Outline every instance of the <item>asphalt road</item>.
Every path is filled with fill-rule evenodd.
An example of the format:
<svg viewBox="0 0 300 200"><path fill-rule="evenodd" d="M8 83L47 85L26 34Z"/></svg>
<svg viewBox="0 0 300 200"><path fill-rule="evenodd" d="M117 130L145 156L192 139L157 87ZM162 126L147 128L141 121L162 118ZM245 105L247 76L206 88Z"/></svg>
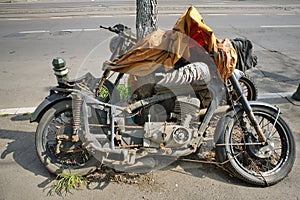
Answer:
<svg viewBox="0 0 300 200"><path fill-rule="evenodd" d="M109 39L113 34L98 28L100 24L108 26L118 23L123 23L131 27L135 27L135 15L128 15L108 15L86 16L70 16L52 17L49 13L41 18L34 16L30 18L20 18L0 17L0 61L0 86L0 109L22 107L35 107L47 94L47 90L56 83L52 70L51 62L54 57L64 57L70 69L70 77L75 78L88 71L92 72L95 76L101 76L101 63L109 57L108 44ZM238 9L223 8L221 13L211 13L211 9L204 9L203 16L206 22L214 31L218 38L248 37L253 41L259 61L257 68L252 71L259 87L260 93L295 92L298 85L300 71L299 62L300 58L298 46L300 31L299 15L294 9L292 13L276 9L266 14L261 13L264 9L256 8L257 12L253 10L249 13L237 13ZM181 12L177 10L175 14L164 13L159 15L159 28L170 29L175 23ZM0 4L0 8L8 5Z"/></svg>
<svg viewBox="0 0 300 200"><path fill-rule="evenodd" d="M52 70L51 62L53 57L61 56L65 58L71 70L70 76L74 78L87 71L91 71L96 76L101 74L101 62L108 58L108 40L113 35L103 30L98 30L99 25L111 25L122 22L134 28L135 18L130 12L108 13L100 14L90 10L91 16L76 12L54 13L42 13L2 14L10 5L0 3L0 109L20 107L35 107L47 95L49 87L56 83ZM251 1L216 1L212 4L205 0L205 4L211 6L201 12L207 24L214 30L217 37L222 38L248 37L253 41L259 61L259 65L249 73L253 76L258 86L260 94L279 93L294 93L299 83L300 66L299 37L300 29L298 1L288 1L281 3L275 0L266 2L258 1L261 8ZM268 188L258 188L250 186L229 176L226 172L211 166L182 163L169 169L153 172L153 180L142 186L101 182L81 191L77 191L72 195L67 195L64 199L217 199L300 199L300 193L298 184L300 180L300 162L297 158L294 167L290 175L280 183ZM52 185L53 178L40 163L36 155L34 145L34 135L36 124L29 124L27 115L0 116L0 199L59 199L57 195L51 196L47 195ZM295 105L284 99L275 100L270 98L270 103L278 103L282 110L283 116L291 127L295 137L297 146L300 146L300 133L299 129L300 107ZM172 27L183 8L182 7L174 12L163 11L159 16L159 26L164 29L168 29ZM245 5L249 10L231 9L230 5ZM75 3L59 4L63 7L69 6L77 8ZM46 10L54 4L43 4ZM30 4L18 4L20 8ZM119 1L128 5L129 1ZM180 5L184 6L185 1L181 1ZM299 158L300 152L297 148ZM222 5L221 8L215 5Z"/></svg>

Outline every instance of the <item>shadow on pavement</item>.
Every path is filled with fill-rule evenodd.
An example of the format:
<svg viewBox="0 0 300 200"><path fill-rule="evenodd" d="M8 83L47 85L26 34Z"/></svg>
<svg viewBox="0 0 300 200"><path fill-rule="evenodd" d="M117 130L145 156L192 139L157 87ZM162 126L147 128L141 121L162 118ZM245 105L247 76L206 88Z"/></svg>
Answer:
<svg viewBox="0 0 300 200"><path fill-rule="evenodd" d="M0 139L6 139L13 140L13 141L8 143L5 150L1 153L1 159L6 159L7 155L12 154L14 160L21 166L25 169L37 175L48 177L49 175L46 170L44 170L36 154L35 149L34 133L32 132L24 132L0 129Z"/></svg>
<svg viewBox="0 0 300 200"><path fill-rule="evenodd" d="M7 143L6 147L1 153L0 160L6 160L8 155L12 154L13 160L19 165L26 170L32 172L36 176L41 176L48 178L37 186L37 187L46 189L52 186L48 185L52 182L55 177L48 172L41 163L36 154L35 145L35 138L33 132L20 131L10 130L6 130L0 129L0 140L7 139L13 141ZM13 117L12 121L18 119L18 122L20 119L25 120L23 116L17 116ZM27 116L24 117L27 118Z"/></svg>
<svg viewBox="0 0 300 200"><path fill-rule="evenodd" d="M11 117L11 121L29 121L31 116L30 114L27 115L25 114L21 115L18 115Z"/></svg>
<svg viewBox="0 0 300 200"><path fill-rule="evenodd" d="M28 122L31 116L32 115L14 115L16 116L5 117L6 119L2 118L4 123L8 123L6 127L12 127L12 129L16 126L18 130L13 130L0 129L0 147L2 147L0 150L0 161L7 162L5 161L11 162L15 162L24 169L32 173L36 176L41 176L47 178L36 185L49 195L55 194L54 185L55 175L49 173L45 167L40 161L37 155L35 147L35 133L28 131L19 131L25 128L25 130L32 129L32 126ZM99 171L92 175L87 177L90 183L87 185L87 189L92 190L98 189L102 190L108 186L110 182L109 173L107 174ZM7 142L1 142L5 140L10 140Z"/></svg>
<svg viewBox="0 0 300 200"><path fill-rule="evenodd" d="M37 185L41 188L49 194L53 193L54 184L52 182L55 178L55 176L49 173L41 163L36 154L35 145L35 139L34 132L8 130L0 129L0 139L13 140L7 144L6 148L1 154L1 159L6 159L9 154L12 154L14 161L26 170L30 171L37 176L39 175L48 178ZM170 170L177 173L181 173L190 176L197 177L201 179L206 177L220 182L233 184L236 185L246 185L242 182L229 176L226 172L212 164L193 163L180 161L177 161L161 170L166 171ZM87 177L89 182L86 189L93 190L103 190L112 182L126 183L136 179L139 175L134 176L134 175L126 173L117 173L113 170L108 168L100 169ZM14 122L19 121L24 121L29 119L30 115L14 116L9 119ZM140 176L140 181L149 175L145 174ZM182 170L177 170L179 168Z"/></svg>
<svg viewBox="0 0 300 200"><path fill-rule="evenodd" d="M281 73L282 74L278 73L273 73L268 71L262 70L260 70L262 74L263 72L264 76L277 81L278 82L287 82L292 83L290 82L295 82L295 86L297 84L299 80L297 79L291 79L290 77L286 76L285 76Z"/></svg>
<svg viewBox="0 0 300 200"><path fill-rule="evenodd" d="M195 158L196 162L182 161L179 160L171 165L170 167L173 167L173 169L169 167L164 170L170 170L176 172L181 173L202 179L207 177L207 178L221 182L227 184L237 185L240 186L251 187L251 185L238 179L234 177L228 172L225 169L214 164L209 164L208 161L202 160L202 163L197 161L200 161Z"/></svg>

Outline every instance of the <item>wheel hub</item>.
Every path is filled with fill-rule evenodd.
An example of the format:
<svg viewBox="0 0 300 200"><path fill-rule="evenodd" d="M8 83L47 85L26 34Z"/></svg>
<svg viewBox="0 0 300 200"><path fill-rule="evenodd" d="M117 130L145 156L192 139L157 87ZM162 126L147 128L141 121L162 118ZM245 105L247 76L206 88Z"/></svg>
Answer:
<svg viewBox="0 0 300 200"><path fill-rule="evenodd" d="M265 146L259 146L249 145L248 148L253 155L259 158L266 159L264 158L268 158L273 154L274 150L274 141L271 141L269 138ZM254 136L250 133L249 132L247 139L247 143L250 143L257 142L257 137ZM265 135L269 135L267 134L265 133Z"/></svg>
<svg viewBox="0 0 300 200"><path fill-rule="evenodd" d="M274 142L268 142L268 145L260 148L258 150L255 154L257 157L262 158L268 158L273 154L274 150Z"/></svg>

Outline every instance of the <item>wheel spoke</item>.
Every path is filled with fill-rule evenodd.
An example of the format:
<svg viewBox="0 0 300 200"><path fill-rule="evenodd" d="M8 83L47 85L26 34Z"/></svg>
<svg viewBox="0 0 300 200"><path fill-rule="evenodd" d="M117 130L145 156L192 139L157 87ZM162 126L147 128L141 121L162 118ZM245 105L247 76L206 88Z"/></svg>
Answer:
<svg viewBox="0 0 300 200"><path fill-rule="evenodd" d="M46 139L44 143L45 147L43 148L49 149L49 155L52 159L53 162L62 164L63 165L72 165L77 166L85 163L88 156L86 151L81 148L81 143L75 143L69 140L60 140L61 145L58 145L58 141L57 136L60 135L65 135L71 138L73 133L72 132L72 113L69 111L64 111L52 119L47 128L45 133ZM57 148L60 150L57 152Z"/></svg>
<svg viewBox="0 0 300 200"><path fill-rule="evenodd" d="M250 135L249 139L245 139L245 135L242 130L241 126L241 122L234 128L231 138L230 143L232 150L233 157L236 157L240 164L246 168L249 172L253 173L253 172L258 174L267 172L273 170L279 162L282 149L281 143L281 139L276 128L270 136L269 139L275 143L275 145L271 156L267 158L260 158L256 156L256 152L262 146L258 145L246 145L252 143L257 143L257 136L254 130L250 124L251 124L248 119L248 124L247 129ZM255 115L258 121L263 130L267 132L272 130L273 126L271 121L265 117L260 115ZM244 143L245 145L238 145ZM239 120L240 122L244 120ZM250 151L250 153L247 152Z"/></svg>
<svg viewBox="0 0 300 200"><path fill-rule="evenodd" d="M226 157L222 157L223 161L227 158L228 162L225 162L228 170L238 177L250 183L262 186L271 185L276 183L285 177L290 171L295 160L295 146L292 133L287 125L280 116L275 117L273 109L262 106L254 106L252 109L254 115L258 123L268 140L266 144L261 142L256 132L244 110L236 113L235 117L231 119L227 125L223 143L218 143L225 145L220 145L217 149L221 156L226 152ZM231 155L229 156L228 151Z"/></svg>

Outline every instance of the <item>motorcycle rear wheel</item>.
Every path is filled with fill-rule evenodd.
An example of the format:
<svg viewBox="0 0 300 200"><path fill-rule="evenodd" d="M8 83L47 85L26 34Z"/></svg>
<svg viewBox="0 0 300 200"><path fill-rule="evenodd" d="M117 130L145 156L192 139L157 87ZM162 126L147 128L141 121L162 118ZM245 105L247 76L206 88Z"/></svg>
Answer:
<svg viewBox="0 0 300 200"><path fill-rule="evenodd" d="M39 158L44 166L48 169L48 171L54 174L70 174L85 175L92 172L96 169L99 164L96 159L91 156L86 150L82 148L81 141L76 142L68 141L68 139L62 140L60 145L58 144L57 135L64 135L72 138L73 130L72 125L73 121L72 110L72 100L66 100L57 103L52 106L42 117L39 123L37 128L35 140L37 153ZM59 153L57 150L58 147L62 147Z"/></svg>
<svg viewBox="0 0 300 200"><path fill-rule="evenodd" d="M218 144L224 144L216 147L216 157L219 162L225 162L225 167L235 176L251 184L259 186L267 186L276 184L288 175L292 168L295 160L295 142L291 130L285 122L279 115L276 123L277 115L273 110L262 106L257 106L252 108L255 116L269 141L269 146L264 146L252 144L251 143L260 143L255 131L243 110L240 111L228 120L224 135L219 139ZM263 149L265 154L259 154ZM274 129L273 124L276 122Z"/></svg>
<svg viewBox="0 0 300 200"><path fill-rule="evenodd" d="M258 90L256 85L253 79L249 76L245 74L245 75L241 77L238 81L240 85L242 90L248 101L256 101L257 99L258 94ZM233 87L230 81L231 80L227 80L227 86L232 93L234 101L235 100L239 98L237 94L233 91Z"/></svg>
<svg viewBox="0 0 300 200"><path fill-rule="evenodd" d="M258 92L257 86L255 84L254 80L250 77L247 75L243 75L239 80L239 82L243 91L243 92L247 98L248 101L255 101L257 100Z"/></svg>

